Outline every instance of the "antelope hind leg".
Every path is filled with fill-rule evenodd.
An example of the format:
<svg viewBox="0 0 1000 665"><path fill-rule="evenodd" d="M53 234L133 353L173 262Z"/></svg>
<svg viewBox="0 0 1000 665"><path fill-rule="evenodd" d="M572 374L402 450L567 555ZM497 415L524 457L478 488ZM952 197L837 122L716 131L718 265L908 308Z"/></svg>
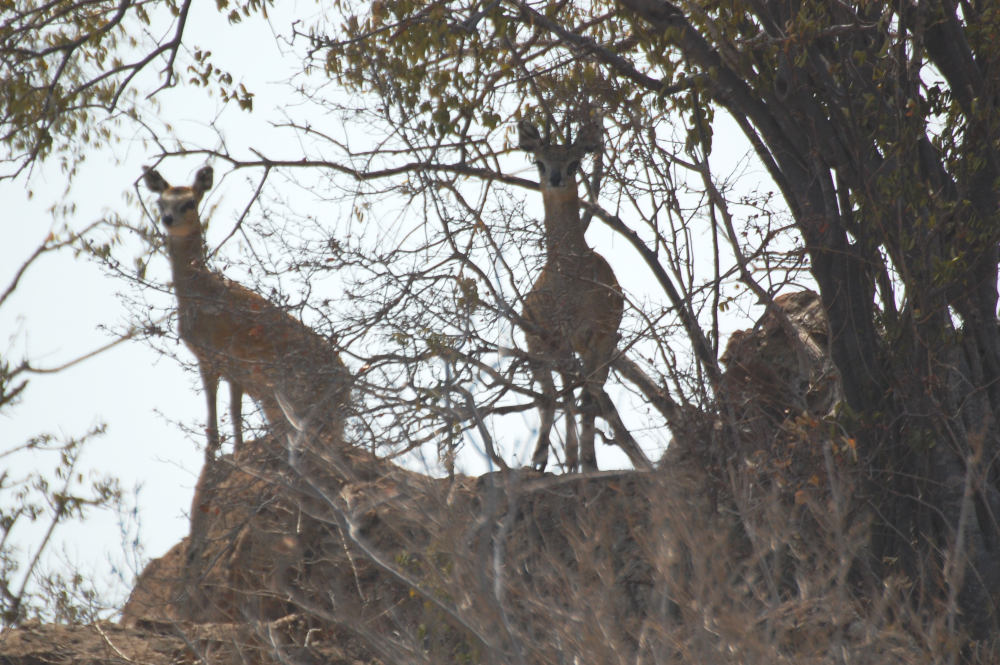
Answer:
<svg viewBox="0 0 1000 665"><path fill-rule="evenodd" d="M597 470L595 443L595 422L598 409L597 404L592 393L592 386L587 385L584 389L581 401L581 434L580 438L581 456L580 469L584 472Z"/></svg>

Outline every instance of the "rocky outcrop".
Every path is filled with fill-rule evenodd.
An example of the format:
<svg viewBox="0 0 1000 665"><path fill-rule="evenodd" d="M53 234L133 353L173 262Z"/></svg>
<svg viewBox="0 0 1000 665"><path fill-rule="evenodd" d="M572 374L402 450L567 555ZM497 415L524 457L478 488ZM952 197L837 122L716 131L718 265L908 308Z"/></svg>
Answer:
<svg viewBox="0 0 1000 665"><path fill-rule="evenodd" d="M478 477L431 478L357 452L305 451L291 457L280 441L248 441L238 457L223 457L203 470L192 506L191 534L143 571L122 614L122 626L75 627L50 638L35 638L50 627L35 626L11 633L0 642L1 660L19 665L129 662L164 663L350 663L467 662L580 663L635 662L643 651L681 662L680 653L706 653L742 638L773 589L761 593L756 543L743 530L750 523L779 555L785 583L793 584L799 565L812 572L843 564L813 528L818 548L804 548L798 503L781 501L760 507L721 505L714 491L732 479L690 457L676 456L653 473L613 472L558 476L518 470ZM733 335L724 357L727 368L717 395L722 412L731 414L741 460L752 468L751 481L801 489L822 465L824 452L845 453L822 421L839 400L838 380L826 353L826 322L816 294L805 292L779 297L754 329ZM816 658L824 652L811 637L849 626L826 611L815 619L789 611L768 618L768 647ZM855 654L879 654L859 636ZM85 639L91 643L58 649L56 641ZM708 437L684 443L690 448L711 445Z"/></svg>
<svg viewBox="0 0 1000 665"><path fill-rule="evenodd" d="M795 495L796 500L804 500L803 490L827 489L832 471L856 461L854 441L839 428L835 416L843 401L840 379L828 350L828 325L819 295L807 290L778 296L753 328L733 333L721 358L726 367L717 392L719 422L726 423L723 446L729 459L738 459L762 485Z"/></svg>
<svg viewBox="0 0 1000 665"><path fill-rule="evenodd" d="M175 633L191 625L232 625L239 654L212 650L212 662L281 660L290 651L313 654L313 647L341 648L362 662L410 662L415 649L439 663L488 653L512 655L524 644L538 645L528 662L556 662L552 643L537 640L536 633L556 613L579 613L581 606L616 630L612 643L589 645L588 650L618 651L624 644L636 649L650 603L659 603L654 561L664 542L666 516L652 508L682 499L686 513L699 511L695 489L676 480L669 497L662 476L625 472L556 476L520 471L474 478L433 479L383 463L381 475L359 480L338 477L300 478L254 443L247 450L257 449L261 459L227 460L222 472L203 473L193 512L200 529L145 569L121 615L124 626Z"/></svg>
<svg viewBox="0 0 1000 665"><path fill-rule="evenodd" d="M719 392L719 400L734 413L736 422L746 431L767 435L789 417L805 414L818 418L827 415L842 398L838 375L828 351L828 323L818 294L808 290L776 296L772 306L752 329L737 331L732 334L721 359L726 366Z"/></svg>

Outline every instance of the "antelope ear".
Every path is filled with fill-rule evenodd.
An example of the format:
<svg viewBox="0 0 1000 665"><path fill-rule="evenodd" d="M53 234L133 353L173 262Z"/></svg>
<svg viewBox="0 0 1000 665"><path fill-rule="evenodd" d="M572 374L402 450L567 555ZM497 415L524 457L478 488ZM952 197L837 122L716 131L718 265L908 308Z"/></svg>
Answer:
<svg viewBox="0 0 1000 665"><path fill-rule="evenodd" d="M603 130L600 119L591 119L582 126L579 134L574 142L573 146L583 152L597 152L601 150L603 145Z"/></svg>
<svg viewBox="0 0 1000 665"><path fill-rule="evenodd" d="M530 152L536 151L542 144L541 136L537 127L528 121L522 119L518 124L518 129L519 147L523 150Z"/></svg>
<svg viewBox="0 0 1000 665"><path fill-rule="evenodd" d="M212 187L214 176L214 172L212 166L205 166L199 170L196 174L192 189L200 196Z"/></svg>
<svg viewBox="0 0 1000 665"><path fill-rule="evenodd" d="M144 182L148 189L156 193L161 193L170 187L169 183L155 170L149 167L143 167L144 172L143 177Z"/></svg>

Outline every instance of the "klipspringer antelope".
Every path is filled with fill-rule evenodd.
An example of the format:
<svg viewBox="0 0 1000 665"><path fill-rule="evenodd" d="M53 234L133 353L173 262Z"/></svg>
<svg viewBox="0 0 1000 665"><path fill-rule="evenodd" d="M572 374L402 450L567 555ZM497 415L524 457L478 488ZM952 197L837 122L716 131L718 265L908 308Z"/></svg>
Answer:
<svg viewBox="0 0 1000 665"><path fill-rule="evenodd" d="M313 430L334 437L340 437L344 416L340 412L347 402L350 389L346 368L328 341L262 296L208 269L198 204L213 182L213 168L207 166L198 171L192 185L173 187L155 170L145 168L144 183L157 194L178 305L179 335L197 358L208 407L206 459L213 459L220 445L216 402L219 379L224 377L230 385L232 422L236 450L243 445L241 403L244 390L259 403L270 425L280 430L287 422L301 429L301 422L308 419Z"/></svg>
<svg viewBox="0 0 1000 665"><path fill-rule="evenodd" d="M543 269L524 301L522 314L533 376L541 388L539 437L531 460L535 468L543 470L547 463L556 403L556 393L552 376L553 369L560 374L566 401L566 469L596 470L595 419L599 410L606 419L619 418L603 390L617 347L619 326L623 317L624 297L609 263L587 245L580 213L576 173L585 154L595 152L601 148L600 129L594 124L585 125L573 143L555 146L528 121L518 123L519 147L530 154L538 168L544 209L544 232L546 259ZM631 437L616 440L636 466L649 467L648 460ZM578 440L574 412L573 386L582 382L583 390L580 402L581 428ZM618 429L627 432L622 424Z"/></svg>

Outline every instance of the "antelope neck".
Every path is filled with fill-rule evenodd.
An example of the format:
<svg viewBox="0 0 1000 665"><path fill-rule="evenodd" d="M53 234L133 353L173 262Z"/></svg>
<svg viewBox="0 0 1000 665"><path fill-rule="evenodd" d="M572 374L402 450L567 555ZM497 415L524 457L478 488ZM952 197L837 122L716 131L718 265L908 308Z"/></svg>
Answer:
<svg viewBox="0 0 1000 665"><path fill-rule="evenodd" d="M545 236L546 250L549 257L558 260L563 260L589 253L590 249L585 240L579 217L579 202L574 182L566 187L542 190L545 213L544 223L546 231Z"/></svg>
<svg viewBox="0 0 1000 665"><path fill-rule="evenodd" d="M191 233L184 235L172 235L168 233L166 242L170 261L175 288L180 287L178 293L193 284L196 280L197 275L205 270L204 253L201 233Z"/></svg>

